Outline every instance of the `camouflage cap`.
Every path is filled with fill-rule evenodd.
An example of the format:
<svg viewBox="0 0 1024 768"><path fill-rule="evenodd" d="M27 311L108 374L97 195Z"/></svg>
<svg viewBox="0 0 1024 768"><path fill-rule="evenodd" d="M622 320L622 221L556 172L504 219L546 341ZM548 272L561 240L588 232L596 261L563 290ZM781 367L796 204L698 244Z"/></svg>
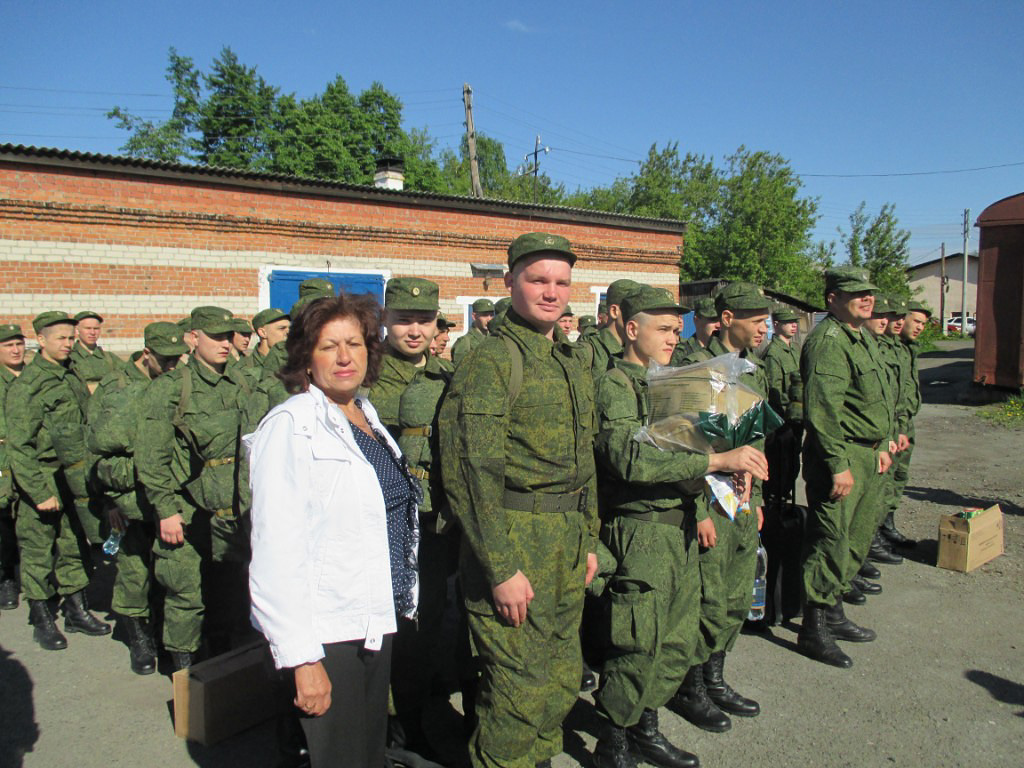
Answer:
<svg viewBox="0 0 1024 768"><path fill-rule="evenodd" d="M595 316L591 315L584 315L579 317L578 324L579 328L581 331L587 328L597 326L597 320Z"/></svg>
<svg viewBox="0 0 1024 768"><path fill-rule="evenodd" d="M335 296L336 294L334 286L332 282L325 278L310 278L302 281L299 285L299 297L302 298L316 294L325 294Z"/></svg>
<svg viewBox="0 0 1024 768"><path fill-rule="evenodd" d="M879 289L871 282L870 275L867 269L848 265L825 270L825 291L829 292L837 290L849 293L864 292L875 292Z"/></svg>
<svg viewBox="0 0 1024 768"><path fill-rule="evenodd" d="M788 307L781 307L772 312L772 316L773 322L780 323L799 322L799 315L795 311Z"/></svg>
<svg viewBox="0 0 1024 768"><path fill-rule="evenodd" d="M934 312L923 302L917 299L912 299L907 301L907 312L919 312L924 314L930 318Z"/></svg>
<svg viewBox="0 0 1024 768"><path fill-rule="evenodd" d="M567 305L564 310L560 317L573 317L575 316L570 305Z"/></svg>
<svg viewBox="0 0 1024 768"><path fill-rule="evenodd" d="M684 310L671 292L663 288L646 285L642 285L639 290L625 297L621 306L623 319L627 321L640 312L655 312L662 313L671 312L681 314Z"/></svg>
<svg viewBox="0 0 1024 768"><path fill-rule="evenodd" d="M233 330L237 333L247 334L251 335L253 333L253 329L249 321L241 317L233 317L233 323L234 327Z"/></svg>
<svg viewBox="0 0 1024 768"><path fill-rule="evenodd" d="M518 236L510 245L508 249L508 263L509 269L513 268L516 262L529 256L544 254L557 258L567 259L572 266L577 258L571 249L570 241L563 237L541 232L532 232Z"/></svg>
<svg viewBox="0 0 1024 768"><path fill-rule="evenodd" d="M736 311L753 311L762 310L766 312L770 309L771 303L762 289L753 283L739 281L727 284L718 293L715 298L715 306L719 313L725 310Z"/></svg>
<svg viewBox="0 0 1024 768"><path fill-rule="evenodd" d="M888 314L892 311L890 308L890 302L889 297L883 294L876 294L872 312L873 316L879 316Z"/></svg>
<svg viewBox="0 0 1024 768"><path fill-rule="evenodd" d="M597 312L599 314L607 314L608 310L608 305L606 301L603 301L598 303Z"/></svg>
<svg viewBox="0 0 1024 768"><path fill-rule="evenodd" d="M191 315L192 330L200 330L208 334L219 334L235 331L236 327L233 314L228 310L214 306L201 306L193 309Z"/></svg>
<svg viewBox="0 0 1024 768"><path fill-rule="evenodd" d="M66 324L77 325L78 321L65 312L59 311L48 311L39 314L33 320L33 328L37 334L44 328L58 324Z"/></svg>
<svg viewBox="0 0 1024 768"><path fill-rule="evenodd" d="M175 323L181 330L183 333L192 331L192 321L191 314L182 318Z"/></svg>
<svg viewBox="0 0 1024 768"><path fill-rule="evenodd" d="M100 323L104 322L104 318L96 312L89 310L85 310L77 313L74 317L76 323L88 318L97 319Z"/></svg>
<svg viewBox="0 0 1024 768"><path fill-rule="evenodd" d="M0 342L5 342L15 338L24 338L20 325L14 324L0 324Z"/></svg>
<svg viewBox="0 0 1024 768"><path fill-rule="evenodd" d="M908 302L904 297L890 296L889 298L889 312L899 317L905 316L908 311Z"/></svg>
<svg viewBox="0 0 1024 768"><path fill-rule="evenodd" d="M449 330L456 327L456 324L448 320L444 313L438 312L437 321L436 320L437 326L441 331Z"/></svg>
<svg viewBox="0 0 1024 768"><path fill-rule="evenodd" d="M315 291L299 297L289 310L288 315L293 321L299 316L305 307L314 302L323 299L329 299L336 298L335 294L319 291Z"/></svg>
<svg viewBox="0 0 1024 768"><path fill-rule="evenodd" d="M511 305L511 297L504 297L495 302L494 308L496 313L502 313L507 311Z"/></svg>
<svg viewBox="0 0 1024 768"><path fill-rule="evenodd" d="M719 314L715 305L715 299L712 297L705 297L695 301L694 312L697 317L710 320L719 318Z"/></svg>
<svg viewBox="0 0 1024 768"><path fill-rule="evenodd" d="M412 310L437 311L439 307L439 288L437 284L429 280L415 277L403 277L389 279L385 291L385 308L399 310Z"/></svg>
<svg viewBox="0 0 1024 768"><path fill-rule="evenodd" d="M254 330L258 330L268 324L283 319L289 319L289 315L280 309L274 308L268 308L257 313L252 320L252 326Z"/></svg>
<svg viewBox="0 0 1024 768"><path fill-rule="evenodd" d="M615 305L621 306L623 299L630 294L639 290L642 286L642 284L629 279L620 279L611 283L606 292L606 301L608 306Z"/></svg>
<svg viewBox="0 0 1024 768"><path fill-rule="evenodd" d="M473 302L471 306L473 312L477 314L494 313L495 311L495 306L491 299L481 298Z"/></svg>
<svg viewBox="0 0 1024 768"><path fill-rule="evenodd" d="M156 322L146 325L144 332L144 346L159 355L168 357L179 356L188 352L188 346L184 340L184 335L178 323L164 322Z"/></svg>

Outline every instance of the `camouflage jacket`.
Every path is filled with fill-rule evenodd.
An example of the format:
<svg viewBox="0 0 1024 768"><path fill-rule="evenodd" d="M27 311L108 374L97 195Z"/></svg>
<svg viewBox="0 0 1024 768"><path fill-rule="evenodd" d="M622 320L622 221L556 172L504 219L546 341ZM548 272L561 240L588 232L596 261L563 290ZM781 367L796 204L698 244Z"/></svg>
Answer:
<svg viewBox="0 0 1024 768"><path fill-rule="evenodd" d="M674 349L669 364L671 366L680 367L684 365L683 361L703 348L703 345L697 340L696 336L692 336L679 342Z"/></svg>
<svg viewBox="0 0 1024 768"><path fill-rule="evenodd" d="M614 359L621 358L622 352L622 345L612 331L607 328L602 328L598 334L589 336L581 341L590 345L593 350L592 374L595 380L612 367Z"/></svg>
<svg viewBox="0 0 1024 768"><path fill-rule="evenodd" d="M247 376L252 389L252 393L246 406L246 421L254 426L258 425L266 414L275 407L288 399L290 395L277 375L287 360L287 354L284 342L279 342L268 351L267 355L262 357L260 365L241 369Z"/></svg>
<svg viewBox="0 0 1024 768"><path fill-rule="evenodd" d="M520 567L509 539L510 522L507 510L514 499L531 498L540 509L547 501L564 500L578 493L575 509L582 514L589 533L588 552L595 552L599 528L593 445L593 383L589 368L590 353L571 343L557 326L551 342L510 309L499 331L486 339L468 360L456 370L439 418L442 471L446 494L469 547L492 587L512 577ZM506 337L521 354L522 378L518 393L510 391L514 363Z"/></svg>
<svg viewBox="0 0 1024 768"><path fill-rule="evenodd" d="M773 338L764 350L761 356L764 366L768 390L768 399L771 406L777 413L790 421L801 421L803 417L803 383L800 371L800 351L794 340L787 343L778 338Z"/></svg>
<svg viewBox="0 0 1024 768"><path fill-rule="evenodd" d="M468 356L471 351L488 337L483 332L474 326L469 329L463 336L456 340L451 350L451 356L453 364L457 365L461 363L464 358Z"/></svg>
<svg viewBox="0 0 1024 768"><path fill-rule="evenodd" d="M13 372L4 365L0 365L0 508L5 507L14 500L14 491L7 446L7 426L5 414L5 408L6 396L9 385L18 378Z"/></svg>
<svg viewBox="0 0 1024 768"><path fill-rule="evenodd" d="M419 368L404 358L388 344L383 356L377 381L368 390L368 398L376 410L379 418L397 440L399 427L400 400L403 392L412 381Z"/></svg>
<svg viewBox="0 0 1024 768"><path fill-rule="evenodd" d="M193 355L187 366L180 366L152 381L142 396L141 420L135 447L136 473L159 518L164 519L180 513L188 524L197 508L219 516L230 517L247 513L250 505L247 458L240 446L240 436L252 430L246 414L246 405L251 393L251 385L242 370L227 368L221 375Z"/></svg>
<svg viewBox="0 0 1024 768"><path fill-rule="evenodd" d="M920 346L918 342L900 338L898 348L902 374L901 378L902 400L906 406L905 414L908 422L903 425L909 427L909 423L916 416L920 409L922 401L920 384L918 358L920 351Z"/></svg>
<svg viewBox="0 0 1024 768"><path fill-rule="evenodd" d="M597 425L595 452L600 471L598 484L602 517L607 520L610 515L618 514L657 513L680 508L698 513L700 520L708 516L706 505L694 505L695 498L702 493L708 462L707 455L682 451L664 451L648 443L637 441L634 437L639 429L647 424L650 408L650 400L645 367L617 359L612 368L597 379L595 398Z"/></svg>
<svg viewBox="0 0 1024 768"><path fill-rule="evenodd" d="M35 505L59 494L57 482L59 473L75 497L83 498L88 495L85 486L85 411L89 397L87 386L69 367L46 360L42 354L37 354L18 377L8 387L5 407L8 455L16 483Z"/></svg>
<svg viewBox="0 0 1024 768"><path fill-rule="evenodd" d="M70 360L70 365L80 379L88 384L98 382L109 373L119 368L123 361L115 355L104 350L98 345L94 351L88 350L80 341L76 341L72 349Z"/></svg>
<svg viewBox="0 0 1024 768"><path fill-rule="evenodd" d="M810 438L817 442L817 448L804 453L823 461L832 476L851 468L847 453L850 443L871 443L890 440L894 434L892 412L884 394L885 373L877 358L875 345L868 332L862 329L854 330L830 314L814 328L804 343L801 356L801 370L804 381L804 421Z"/></svg>

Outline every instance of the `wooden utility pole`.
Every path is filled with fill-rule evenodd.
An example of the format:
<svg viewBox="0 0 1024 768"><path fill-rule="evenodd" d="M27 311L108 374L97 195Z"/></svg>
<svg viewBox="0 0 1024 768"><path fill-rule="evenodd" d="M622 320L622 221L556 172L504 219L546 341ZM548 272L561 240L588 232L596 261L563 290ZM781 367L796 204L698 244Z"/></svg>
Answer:
<svg viewBox="0 0 1024 768"><path fill-rule="evenodd" d="M948 333L947 324L945 318L945 312L947 284L945 252L945 243L941 243L940 258L940 308L939 317L942 335L947 337Z"/></svg>
<svg viewBox="0 0 1024 768"><path fill-rule="evenodd" d="M970 209L965 209L963 221L963 271L961 328L961 334L966 337L968 335L967 330L967 323L968 267L969 223L970 213Z"/></svg>
<svg viewBox="0 0 1024 768"><path fill-rule="evenodd" d="M477 156L476 138L472 110L472 90L468 83L464 83L463 93L466 119L467 138L472 188L474 197L483 198L482 186L480 181Z"/></svg>

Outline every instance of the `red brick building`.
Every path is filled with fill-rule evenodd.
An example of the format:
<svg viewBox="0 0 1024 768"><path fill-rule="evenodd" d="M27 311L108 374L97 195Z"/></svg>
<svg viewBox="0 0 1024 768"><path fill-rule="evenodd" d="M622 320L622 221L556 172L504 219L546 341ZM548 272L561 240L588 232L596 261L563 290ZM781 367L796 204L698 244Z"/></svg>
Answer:
<svg viewBox="0 0 1024 768"><path fill-rule="evenodd" d="M478 297L498 298L506 294L501 277L508 243L519 233L540 230L567 236L580 257L573 274L572 305L576 314L594 314L600 293L616 278L627 277L678 291L685 224L557 207L410 192L216 168L170 164L113 156L0 145L0 262L5 263L0 322L18 322L31 335L31 317L44 310L94 310L105 316L104 346L123 352L138 347L144 325L157 319L179 319L197 305L216 304L248 318L266 306L283 304L285 310L300 278L324 274L350 289L381 293L387 278L415 275L440 283L442 310L463 329L467 306Z"/></svg>

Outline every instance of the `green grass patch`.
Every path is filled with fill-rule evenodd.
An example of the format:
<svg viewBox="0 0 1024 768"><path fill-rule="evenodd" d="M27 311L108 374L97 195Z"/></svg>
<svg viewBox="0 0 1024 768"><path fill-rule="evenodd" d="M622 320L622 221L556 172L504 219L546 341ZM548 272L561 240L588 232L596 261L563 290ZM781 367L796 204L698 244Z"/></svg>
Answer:
<svg viewBox="0 0 1024 768"><path fill-rule="evenodd" d="M982 417L991 422L1006 427L1024 427L1024 395L1011 395L1006 401L985 408L981 413Z"/></svg>

